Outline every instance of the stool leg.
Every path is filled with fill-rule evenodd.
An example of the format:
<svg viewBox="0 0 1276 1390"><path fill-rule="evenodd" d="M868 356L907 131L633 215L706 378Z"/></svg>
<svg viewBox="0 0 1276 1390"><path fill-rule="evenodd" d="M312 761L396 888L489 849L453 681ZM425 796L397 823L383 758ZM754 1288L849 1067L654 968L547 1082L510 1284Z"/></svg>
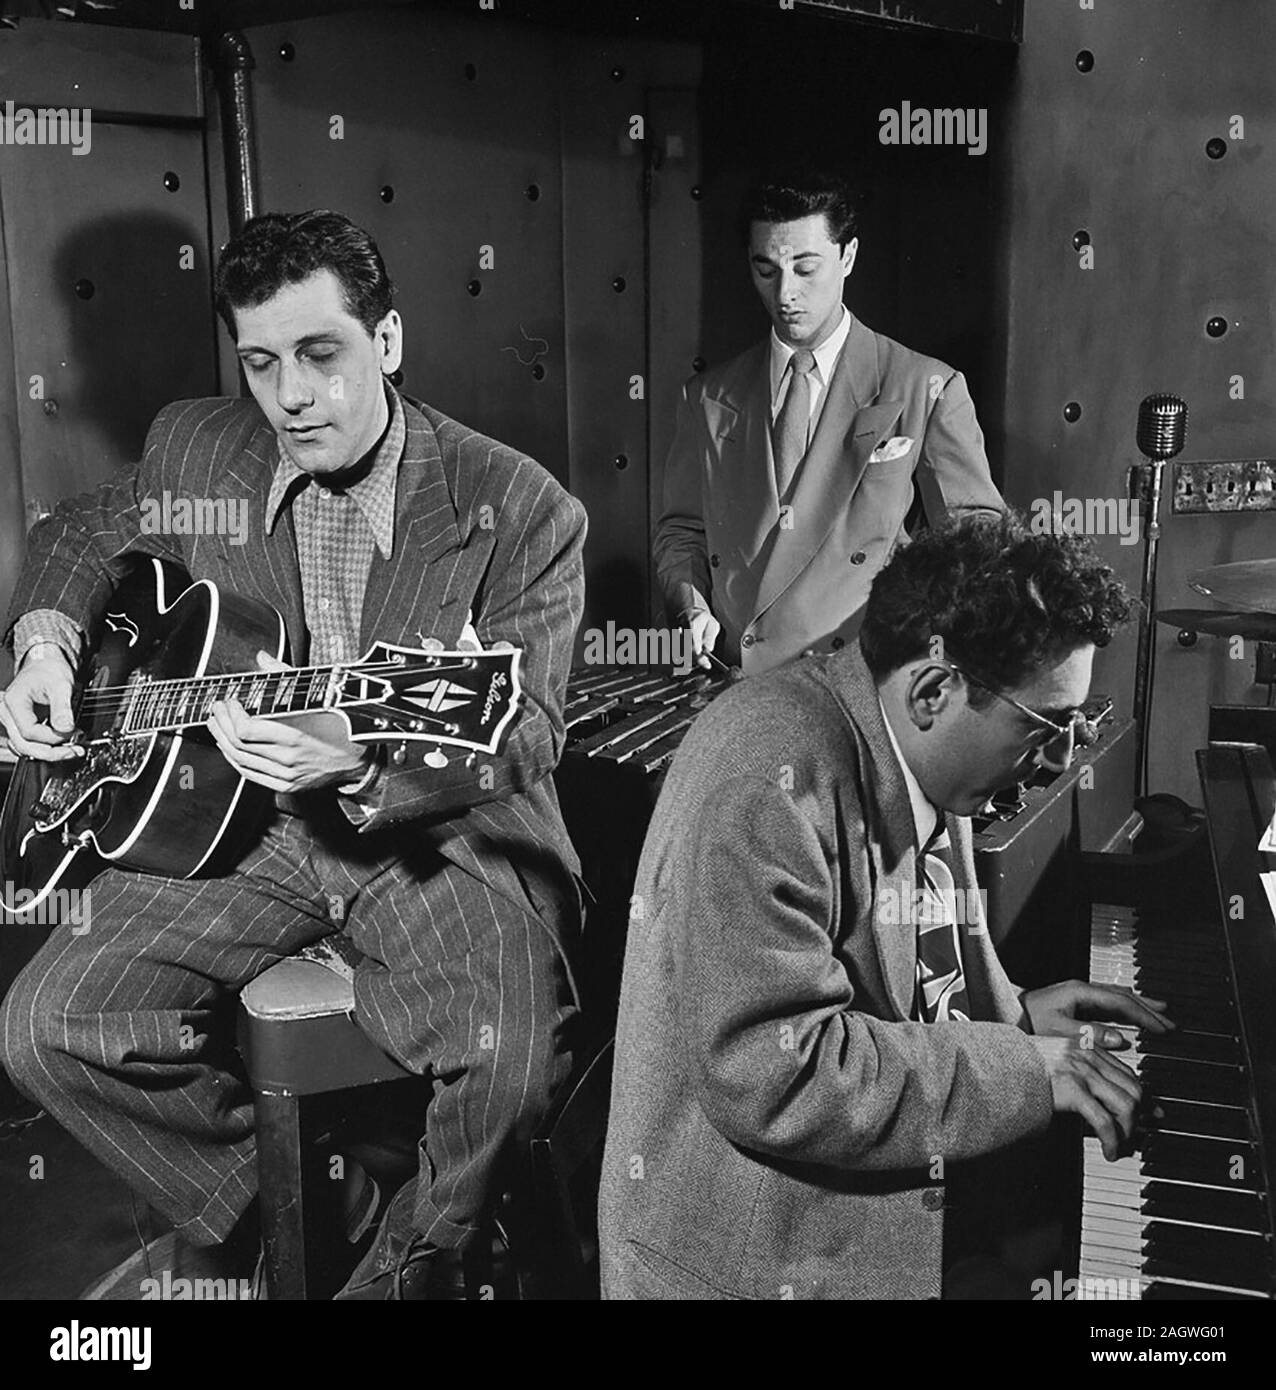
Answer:
<svg viewBox="0 0 1276 1390"><path fill-rule="evenodd" d="M307 1299L307 1277L304 1217L300 1103L299 1097L258 1092L254 1101L261 1229L269 1298L274 1301L294 1301Z"/></svg>

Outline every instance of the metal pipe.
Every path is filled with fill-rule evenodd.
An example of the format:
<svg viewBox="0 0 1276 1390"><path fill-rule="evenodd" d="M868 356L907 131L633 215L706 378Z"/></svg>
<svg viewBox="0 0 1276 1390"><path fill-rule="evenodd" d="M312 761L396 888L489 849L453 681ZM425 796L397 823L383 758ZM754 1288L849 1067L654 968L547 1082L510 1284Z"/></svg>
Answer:
<svg viewBox="0 0 1276 1390"><path fill-rule="evenodd" d="M217 79L226 174L230 231L233 236L257 213L257 162L250 73L255 63L248 41L240 31L225 31L218 37L214 50L214 69Z"/></svg>

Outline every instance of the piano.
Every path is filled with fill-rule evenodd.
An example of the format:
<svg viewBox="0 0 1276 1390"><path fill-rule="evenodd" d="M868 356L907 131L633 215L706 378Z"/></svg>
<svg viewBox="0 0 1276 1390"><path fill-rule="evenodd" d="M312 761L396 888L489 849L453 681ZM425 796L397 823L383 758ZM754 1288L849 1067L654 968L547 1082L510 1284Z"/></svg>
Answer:
<svg viewBox="0 0 1276 1390"><path fill-rule="evenodd" d="M1132 1153L1108 1164L1093 1137L1083 1140L1077 1295L1079 1299L1270 1299L1276 1296L1272 1169L1276 1140L1276 920L1259 872L1276 871L1276 855L1261 854L1256 846L1276 807L1276 779L1267 750L1256 744L1214 743L1196 756L1205 802L1216 902L1192 893L1163 864L1139 866L1138 856L1129 857L1131 893L1114 902L1094 901L1090 916L1090 980L1134 987L1168 1002L1179 1029L1158 1038L1125 1028L1133 1047L1120 1055L1139 1073L1145 1092L1144 1115ZM1105 876L1108 891L1118 876Z"/></svg>

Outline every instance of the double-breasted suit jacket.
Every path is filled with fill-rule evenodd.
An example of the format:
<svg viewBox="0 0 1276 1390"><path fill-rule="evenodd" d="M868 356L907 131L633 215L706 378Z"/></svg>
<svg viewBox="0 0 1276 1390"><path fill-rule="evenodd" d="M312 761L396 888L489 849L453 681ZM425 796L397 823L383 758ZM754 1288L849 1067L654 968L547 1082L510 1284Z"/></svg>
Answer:
<svg viewBox="0 0 1276 1390"><path fill-rule="evenodd" d="M826 391L816 429L787 507L777 497L771 429L770 339L685 384L664 481L664 508L652 542L657 570L671 617L707 605L724 627L719 654L751 673L774 667L807 650L834 651L855 637L873 577L901 541L916 488L931 523L950 513L1005 508L989 472L981 433L963 376L938 359L920 355L854 320Z"/></svg>
<svg viewBox="0 0 1276 1390"><path fill-rule="evenodd" d="M639 867L628 934L600 1207L603 1291L608 1298L876 1298L940 1296L945 1166L990 1153L1048 1127L1052 1112L1050 1079L1026 1032L1022 1000L1001 969L980 913L967 913L961 942L972 1021L913 1022L917 927L899 905L914 898L918 847L909 797L858 642L836 655L803 661L732 687L701 715L678 750L659 799ZM955 882L965 901L975 881L968 820L948 816Z"/></svg>

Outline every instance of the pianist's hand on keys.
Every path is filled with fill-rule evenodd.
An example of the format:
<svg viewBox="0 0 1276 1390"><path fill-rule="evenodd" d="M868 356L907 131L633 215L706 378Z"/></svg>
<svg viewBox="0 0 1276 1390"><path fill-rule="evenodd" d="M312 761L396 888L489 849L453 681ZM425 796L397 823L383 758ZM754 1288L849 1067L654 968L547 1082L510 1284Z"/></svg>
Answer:
<svg viewBox="0 0 1276 1390"><path fill-rule="evenodd" d="M1055 1110L1079 1113L1096 1133L1106 1159L1114 1162L1133 1135L1142 1090L1133 1070L1108 1052L1130 1045L1121 1031L1087 1019L1120 1021L1162 1034L1176 1026L1164 1013L1166 1006L1163 1001L1141 998L1128 989L1073 980L1023 994L1023 1002L1034 1031L1033 1041L1049 1073Z"/></svg>

